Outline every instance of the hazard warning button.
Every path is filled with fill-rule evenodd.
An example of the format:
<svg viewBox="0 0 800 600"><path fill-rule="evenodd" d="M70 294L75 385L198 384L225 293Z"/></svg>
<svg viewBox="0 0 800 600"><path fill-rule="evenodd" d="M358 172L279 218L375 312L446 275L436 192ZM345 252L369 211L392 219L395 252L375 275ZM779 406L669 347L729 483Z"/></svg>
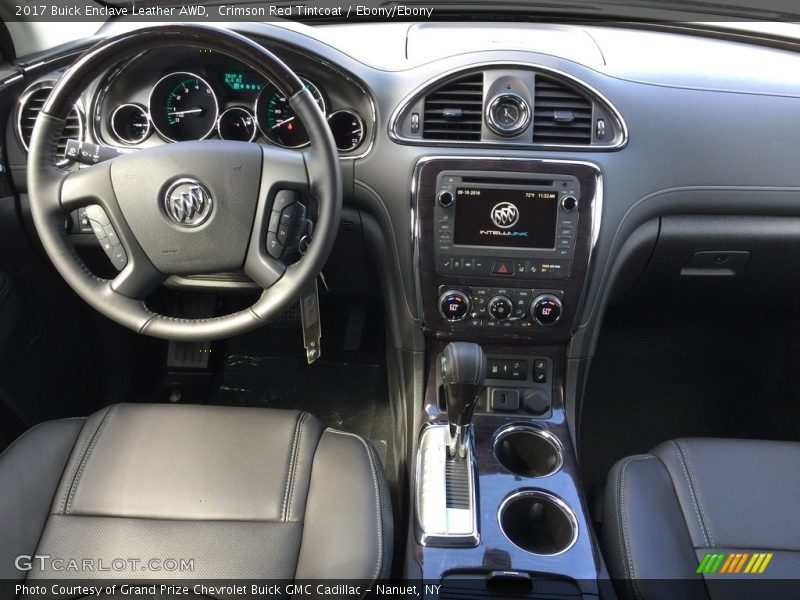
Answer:
<svg viewBox="0 0 800 600"><path fill-rule="evenodd" d="M493 264L491 272L494 275L502 275L513 276L515 271L511 262L503 261L498 261Z"/></svg>

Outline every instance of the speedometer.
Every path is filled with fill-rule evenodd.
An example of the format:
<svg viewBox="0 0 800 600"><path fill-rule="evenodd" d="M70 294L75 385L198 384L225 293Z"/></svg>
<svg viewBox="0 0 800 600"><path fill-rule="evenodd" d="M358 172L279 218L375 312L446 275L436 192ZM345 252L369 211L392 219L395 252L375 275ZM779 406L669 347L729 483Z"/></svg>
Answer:
<svg viewBox="0 0 800 600"><path fill-rule="evenodd" d="M204 139L214 130L218 117L218 101L212 88L204 79L190 72L174 72L160 79L154 86L150 94L149 105L150 114L153 125L159 134L168 141L183 141Z"/></svg>
<svg viewBox="0 0 800 600"><path fill-rule="evenodd" d="M310 142L305 128L289 104L287 97L269 82L261 91L256 101L256 116L258 125L261 132L265 137L274 143L289 148L298 148L306 145ZM326 112L325 101L318 87L306 79L300 79L311 93L322 112Z"/></svg>

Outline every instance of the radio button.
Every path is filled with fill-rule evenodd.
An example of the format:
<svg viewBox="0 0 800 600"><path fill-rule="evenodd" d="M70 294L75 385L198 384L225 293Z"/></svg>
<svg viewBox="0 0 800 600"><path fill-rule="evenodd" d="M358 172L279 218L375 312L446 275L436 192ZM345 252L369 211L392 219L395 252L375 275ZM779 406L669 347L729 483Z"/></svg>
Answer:
<svg viewBox="0 0 800 600"><path fill-rule="evenodd" d="M558 248L570 248L572 243L572 242L571 238L565 238L563 237L558 239Z"/></svg>
<svg viewBox="0 0 800 600"><path fill-rule="evenodd" d="M561 200L561 206L565 211L570 212L576 209L578 204L577 199L573 196L564 196Z"/></svg>
<svg viewBox="0 0 800 600"><path fill-rule="evenodd" d="M497 275L514 276L514 269L512 263L507 261L498 261L493 264L491 271L492 275Z"/></svg>

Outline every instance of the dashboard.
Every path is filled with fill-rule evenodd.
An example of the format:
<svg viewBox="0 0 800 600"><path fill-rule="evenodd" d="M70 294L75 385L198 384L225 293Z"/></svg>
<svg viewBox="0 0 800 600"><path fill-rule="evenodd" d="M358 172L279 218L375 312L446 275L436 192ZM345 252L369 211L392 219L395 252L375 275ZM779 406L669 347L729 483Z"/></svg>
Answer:
<svg viewBox="0 0 800 600"><path fill-rule="evenodd" d="M269 48L303 78L338 138L346 207L357 212L346 226L359 230L382 279L399 344L414 348L420 330L443 339L464 334L512 340L571 341L575 356L589 354L621 260L643 226L671 215L800 215L800 183L796 180L794 124L800 114L800 91L785 75L800 68L800 58L793 50L698 36L602 26L515 24L355 24L318 26L241 23L233 28ZM199 47L149 51L126 59L96 81L78 101L66 135L128 151L192 139L235 139L302 149L305 135L276 87L234 61ZM25 192L25 144L37 98L86 47L86 41L51 58L20 65L22 76L14 81L18 100L5 135L9 168L18 190ZM451 291L471 306L500 297L493 312L509 312L508 303L545 294L562 309L559 323L550 326L530 310L497 320L490 309L449 316L441 307ZM576 210L517 215L524 227L485 227L490 212L502 207L506 218L517 218L510 206L496 206L534 193L542 201L568 196L566 189L550 190L550 186L575 181ZM645 265L658 243L658 224L636 254ZM691 251L748 250L731 243L713 245L694 240ZM462 181L448 190L436 165L443 164ZM483 190L473 216L458 195L474 197ZM458 227L453 240L445 222L452 212ZM450 208L439 197L449 190L457 198ZM125 27L119 23L103 32L111 35ZM626 275L636 281L641 264ZM354 261L357 251L342 270L353 270Z"/></svg>
<svg viewBox="0 0 800 600"><path fill-rule="evenodd" d="M92 105L91 123L95 137L106 145L139 148L165 143L206 139L218 139L266 143L288 148L304 148L309 142L306 131L289 106L286 97L275 84L235 60L204 48L179 48L146 52L120 65L101 82ZM340 153L353 157L366 149L373 132L373 109L364 89L332 69L306 59L299 75L327 118Z"/></svg>

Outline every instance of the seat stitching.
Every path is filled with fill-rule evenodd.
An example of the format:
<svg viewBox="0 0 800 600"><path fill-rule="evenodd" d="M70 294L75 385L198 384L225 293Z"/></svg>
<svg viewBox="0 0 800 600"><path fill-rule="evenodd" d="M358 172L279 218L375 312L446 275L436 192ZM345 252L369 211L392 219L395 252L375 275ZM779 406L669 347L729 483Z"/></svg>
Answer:
<svg viewBox="0 0 800 600"><path fill-rule="evenodd" d="M67 501L69 497L77 475L77 468L73 469L69 468L72 473L72 483L65 489L61 500L59 504L58 512L65 513L67 506ZM92 435L88 438L79 454L82 461L88 448L88 446L95 434L102 421L102 418L98 423ZM72 461L68 461L63 470L66 472ZM107 415L111 408L111 405L104 410L106 411L103 418ZM78 437L84 431L82 429Z"/></svg>
<svg viewBox="0 0 800 600"><path fill-rule="evenodd" d="M701 514L707 536L711 543L711 547L717 547L710 527L710 523L705 512L699 488L699 486L695 486L694 482L696 480L688 451L684 455L684 448L678 440L673 440L679 451L688 469L689 475L691 479L693 491L695 495Z"/></svg>
<svg viewBox="0 0 800 600"><path fill-rule="evenodd" d="M376 581L380 573L384 558L384 546L385 542L382 529L381 512L381 501L380 488L378 484L378 479L377 468L374 461L366 441L360 436L347 432L331 429L327 429L333 433L351 437L356 439L361 442L366 452L370 467L375 495L376 503L376 529L378 540L379 552L375 570L372 577L372 582Z"/></svg>
<svg viewBox="0 0 800 600"><path fill-rule="evenodd" d="M100 438L102 432L107 424L111 421L111 416L118 405L112 405L106 411L101 421L93 434L88 446L84 447L84 452L78 469L71 485L69 491L64 509L64 515L68 514L80 479L88 462L90 456Z"/></svg>
<svg viewBox="0 0 800 600"><path fill-rule="evenodd" d="M299 455L305 429L305 424L310 414L306 412L302 414L299 420L298 435L294 462L290 485L291 489L286 510L286 520L290 520L296 486L297 474L297 464L299 461Z"/></svg>
<svg viewBox="0 0 800 600"><path fill-rule="evenodd" d="M713 548L714 544L706 527L693 483L689 473L681 447L674 439L669 441L677 450L679 460L681 464L688 487L689 495L692 501L696 517L700 526L706 544Z"/></svg>
<svg viewBox="0 0 800 600"><path fill-rule="evenodd" d="M624 558L623 565L634 593L635 597L641 599L643 597L636 583L631 548L627 542L629 538L628 531L628 523L625 508L625 501L624 497L625 493L624 483L628 466L633 462L655 459L657 457L650 455L644 455L642 456L636 456L625 459L620 470L620 479L618 489L618 497L619 515L621 527L619 529L619 538L621 546L624 551Z"/></svg>
<svg viewBox="0 0 800 600"><path fill-rule="evenodd" d="M84 420L86 417L68 417L66 418L54 419L41 422L33 426L24 432L11 442L0 454L0 459L19 442L19 441L38 428L48 423L73 420Z"/></svg>
<svg viewBox="0 0 800 600"><path fill-rule="evenodd" d="M306 413L297 413L295 425L292 437L291 448L288 467L283 500L281 511L281 521L287 521L286 515L289 492L290 481L295 458L295 454L297 445L297 438L298 430L300 426L302 417Z"/></svg>

